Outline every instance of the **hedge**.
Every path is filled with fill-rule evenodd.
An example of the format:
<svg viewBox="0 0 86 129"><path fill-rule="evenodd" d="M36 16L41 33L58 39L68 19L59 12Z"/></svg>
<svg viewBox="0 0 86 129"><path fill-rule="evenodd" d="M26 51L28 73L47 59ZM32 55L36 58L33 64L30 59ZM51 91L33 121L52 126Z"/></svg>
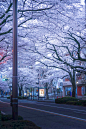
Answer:
<svg viewBox="0 0 86 129"><path fill-rule="evenodd" d="M1 122L2 115L0 110L0 120Z"/></svg>
<svg viewBox="0 0 86 129"><path fill-rule="evenodd" d="M19 96L18 95L18 99L27 99L27 97ZM10 99L10 97L7 97L7 99Z"/></svg>
<svg viewBox="0 0 86 129"><path fill-rule="evenodd" d="M4 121L12 120L12 115L3 115L2 113L1 118L1 120ZM22 120L24 119L20 116L18 116L18 120Z"/></svg>
<svg viewBox="0 0 86 129"><path fill-rule="evenodd" d="M77 105L79 105L86 106L86 100L81 100L77 99L74 97L63 97L65 98L61 98L55 99L55 103L64 104Z"/></svg>
<svg viewBox="0 0 86 129"><path fill-rule="evenodd" d="M41 129L41 128L37 126L37 125L32 122L27 120L22 120L24 119L20 116L18 116L18 120L13 120L11 115L5 115L1 114L1 110L0 112L0 129Z"/></svg>
<svg viewBox="0 0 86 129"><path fill-rule="evenodd" d="M10 120L8 121L4 121L2 122L1 120L0 125L0 129L42 129L40 127L36 126L33 122L26 120Z"/></svg>
<svg viewBox="0 0 86 129"><path fill-rule="evenodd" d="M62 98L55 99L55 103L61 103L66 104L67 101L77 101L79 100L74 97L64 97Z"/></svg>
<svg viewBox="0 0 86 129"><path fill-rule="evenodd" d="M66 104L79 105L86 106L86 101L81 100L79 101L67 101Z"/></svg>
<svg viewBox="0 0 86 129"><path fill-rule="evenodd" d="M27 99L27 97L19 96L18 95L18 99Z"/></svg>

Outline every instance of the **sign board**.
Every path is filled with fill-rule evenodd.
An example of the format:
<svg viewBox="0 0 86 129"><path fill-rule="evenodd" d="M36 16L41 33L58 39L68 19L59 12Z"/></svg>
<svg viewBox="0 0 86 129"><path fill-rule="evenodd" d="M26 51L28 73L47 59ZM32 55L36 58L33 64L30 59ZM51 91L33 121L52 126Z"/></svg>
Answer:
<svg viewBox="0 0 86 129"><path fill-rule="evenodd" d="M43 89L39 89L39 97L45 97L45 90Z"/></svg>

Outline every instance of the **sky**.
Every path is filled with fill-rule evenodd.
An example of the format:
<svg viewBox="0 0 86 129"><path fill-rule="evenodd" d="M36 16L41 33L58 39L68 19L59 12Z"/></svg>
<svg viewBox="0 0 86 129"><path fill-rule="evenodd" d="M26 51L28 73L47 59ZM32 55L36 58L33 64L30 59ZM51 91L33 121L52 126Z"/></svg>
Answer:
<svg viewBox="0 0 86 129"><path fill-rule="evenodd" d="M85 0L81 0L81 4L84 5L85 5Z"/></svg>

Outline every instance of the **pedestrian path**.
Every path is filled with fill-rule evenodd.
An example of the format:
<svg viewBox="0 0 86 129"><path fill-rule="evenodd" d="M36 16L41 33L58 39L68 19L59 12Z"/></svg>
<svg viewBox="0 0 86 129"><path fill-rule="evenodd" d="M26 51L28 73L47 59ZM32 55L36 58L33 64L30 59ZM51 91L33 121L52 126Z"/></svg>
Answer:
<svg viewBox="0 0 86 129"><path fill-rule="evenodd" d="M44 102L55 103L55 100L38 100L38 102Z"/></svg>
<svg viewBox="0 0 86 129"><path fill-rule="evenodd" d="M55 103L55 99L49 100L44 99L44 100L41 99L37 100L25 99L18 99L18 103L29 103L27 102L32 103L42 102ZM10 102L10 99L4 98L0 98L0 100L7 102Z"/></svg>

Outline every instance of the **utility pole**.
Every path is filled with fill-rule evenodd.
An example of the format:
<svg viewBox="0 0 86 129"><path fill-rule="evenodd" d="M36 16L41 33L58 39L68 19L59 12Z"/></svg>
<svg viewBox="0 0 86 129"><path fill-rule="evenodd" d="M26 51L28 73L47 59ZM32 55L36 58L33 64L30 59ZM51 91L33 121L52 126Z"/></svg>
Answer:
<svg viewBox="0 0 86 129"><path fill-rule="evenodd" d="M86 23L86 0L85 1L85 21ZM86 24L85 23L85 28L86 28Z"/></svg>
<svg viewBox="0 0 86 129"><path fill-rule="evenodd" d="M17 78L17 0L13 0L13 73L12 88L12 116L14 120L17 120L18 118L18 93Z"/></svg>

